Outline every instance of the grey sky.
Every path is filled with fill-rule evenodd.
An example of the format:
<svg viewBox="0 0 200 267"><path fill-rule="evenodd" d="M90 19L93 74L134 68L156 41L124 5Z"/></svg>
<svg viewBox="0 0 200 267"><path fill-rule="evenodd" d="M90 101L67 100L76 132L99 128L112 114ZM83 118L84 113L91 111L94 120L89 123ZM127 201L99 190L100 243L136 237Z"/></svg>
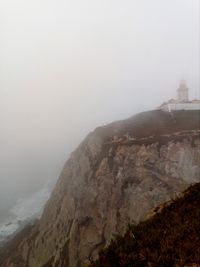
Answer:
<svg viewBox="0 0 200 267"><path fill-rule="evenodd" d="M91 129L95 127L114 120L125 118L137 112L157 107L160 103L169 98L175 97L175 91L181 78L185 78L191 90L191 98L199 93L199 27L199 0L100 0L1 0L0 5L0 125L1 129L0 138L1 151L0 158L0 196L9 192L26 191L28 187L32 188L48 178L57 177L64 162L70 153ZM8 189L11 185L15 189Z"/></svg>

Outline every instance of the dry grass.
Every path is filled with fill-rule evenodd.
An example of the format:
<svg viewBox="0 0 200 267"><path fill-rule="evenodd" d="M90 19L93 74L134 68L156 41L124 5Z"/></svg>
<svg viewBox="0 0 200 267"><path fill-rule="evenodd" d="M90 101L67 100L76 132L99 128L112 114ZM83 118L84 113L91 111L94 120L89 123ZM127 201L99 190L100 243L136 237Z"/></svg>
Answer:
<svg viewBox="0 0 200 267"><path fill-rule="evenodd" d="M178 267L193 264L200 264L200 183L192 186L185 192L183 197L179 198L172 202L169 206L165 207L162 211L151 218L137 225L130 225L125 235L123 236L116 236L111 242L109 246L100 252L99 256L99 260L91 263L90 267L116 267L120 266L125 267L144 267L149 266L170 267L174 266Z"/></svg>

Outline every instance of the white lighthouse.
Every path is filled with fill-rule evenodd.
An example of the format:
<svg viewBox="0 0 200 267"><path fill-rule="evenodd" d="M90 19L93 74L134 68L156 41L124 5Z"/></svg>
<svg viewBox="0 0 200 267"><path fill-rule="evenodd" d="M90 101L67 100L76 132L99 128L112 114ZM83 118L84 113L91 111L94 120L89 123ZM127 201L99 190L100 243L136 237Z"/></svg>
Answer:
<svg viewBox="0 0 200 267"><path fill-rule="evenodd" d="M180 83L179 87L177 90L177 98L175 99L171 99L166 102L165 102L158 108L161 110L166 111L164 112L169 112L181 110L199 110L200 112L200 100L195 99L193 100L189 100L189 90L184 80L183 79Z"/></svg>
<svg viewBox="0 0 200 267"><path fill-rule="evenodd" d="M177 90L177 101L180 102L187 102L189 101L189 97L188 92L189 91L185 81L183 79L180 83L180 85L178 89Z"/></svg>

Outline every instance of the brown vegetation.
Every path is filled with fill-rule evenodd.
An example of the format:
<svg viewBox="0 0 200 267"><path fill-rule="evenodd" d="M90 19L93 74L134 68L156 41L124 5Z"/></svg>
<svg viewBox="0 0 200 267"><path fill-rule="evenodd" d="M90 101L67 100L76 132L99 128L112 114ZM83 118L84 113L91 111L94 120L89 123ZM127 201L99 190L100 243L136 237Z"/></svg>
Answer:
<svg viewBox="0 0 200 267"><path fill-rule="evenodd" d="M136 225L130 225L124 236L117 236L111 241L110 245L99 253L99 259L96 261L91 263L90 267L135 267L133 266L142 267L151 266L168 267L177 266L175 267L186 266L200 266L200 187L200 183L192 186L185 192L183 196L174 201L169 205L168 205L153 217Z"/></svg>

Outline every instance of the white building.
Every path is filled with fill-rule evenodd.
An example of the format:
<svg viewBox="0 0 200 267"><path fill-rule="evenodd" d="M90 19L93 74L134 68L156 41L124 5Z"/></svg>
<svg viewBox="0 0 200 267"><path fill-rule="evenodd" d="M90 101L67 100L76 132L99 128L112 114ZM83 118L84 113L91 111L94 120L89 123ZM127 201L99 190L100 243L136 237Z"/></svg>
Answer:
<svg viewBox="0 0 200 267"><path fill-rule="evenodd" d="M177 90L177 98L178 102L188 102L189 100L189 96L188 92L189 94L189 89L188 89L186 84L184 80L183 79L180 83L180 85L178 89Z"/></svg>
<svg viewBox="0 0 200 267"><path fill-rule="evenodd" d="M174 110L200 110L200 100L196 100L189 101L189 90L185 82L185 81L182 80L178 89L177 90L177 99L172 99L162 104L159 108L161 110L168 112L170 112Z"/></svg>

